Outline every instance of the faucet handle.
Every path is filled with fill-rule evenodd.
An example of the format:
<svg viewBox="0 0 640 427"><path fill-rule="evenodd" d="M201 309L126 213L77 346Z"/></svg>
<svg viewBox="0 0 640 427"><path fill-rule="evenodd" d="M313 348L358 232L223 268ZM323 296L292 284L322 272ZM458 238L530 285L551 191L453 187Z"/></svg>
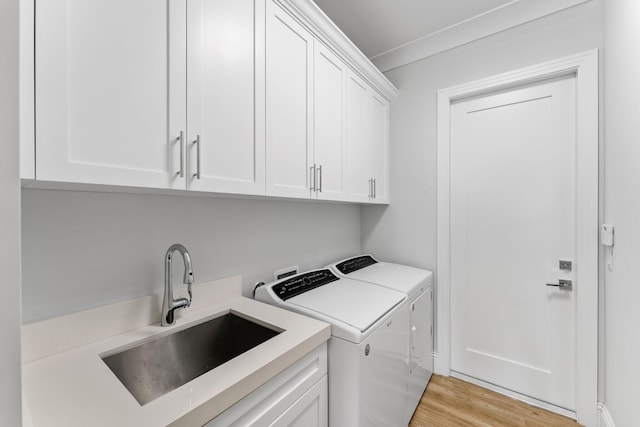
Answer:
<svg viewBox="0 0 640 427"><path fill-rule="evenodd" d="M174 310L180 308L186 308L190 306L191 302L191 296L189 299L185 298L179 298L174 300Z"/></svg>
<svg viewBox="0 0 640 427"><path fill-rule="evenodd" d="M192 283L188 283L187 288L188 292L188 296L187 305L184 307L189 307L192 301Z"/></svg>

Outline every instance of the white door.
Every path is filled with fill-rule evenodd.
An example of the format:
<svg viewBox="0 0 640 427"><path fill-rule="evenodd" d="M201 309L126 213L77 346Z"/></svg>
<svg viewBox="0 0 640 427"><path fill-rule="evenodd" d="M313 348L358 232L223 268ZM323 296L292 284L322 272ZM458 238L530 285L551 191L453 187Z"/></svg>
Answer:
<svg viewBox="0 0 640 427"><path fill-rule="evenodd" d="M257 90L263 88L264 83L256 84L254 69L256 65L254 51L257 44L254 34L254 21L257 16L256 0L236 0L230 1L208 0L188 0L187 5L187 75L188 121L187 125L188 179L188 188L192 190L246 194L264 194L264 144L262 132L257 132L255 102Z"/></svg>
<svg viewBox="0 0 640 427"><path fill-rule="evenodd" d="M346 103L346 82L347 68L344 62L321 43L315 43L314 80L314 148L310 160L311 164L315 163L317 170L316 193L318 199L333 200L344 200L346 196L346 137L345 133Z"/></svg>
<svg viewBox="0 0 640 427"><path fill-rule="evenodd" d="M289 197L309 198L312 174L307 163L309 148L312 142L311 124L313 117L311 113L313 89L312 85L313 71L313 36L287 12L271 0L267 2L266 33L266 195Z"/></svg>
<svg viewBox="0 0 640 427"><path fill-rule="evenodd" d="M451 106L451 364L452 370L569 410L575 410L576 292L550 286L562 280L574 280L573 286L579 289L580 284L575 282L575 267L560 269L560 261L573 261L576 255L576 150L575 77L567 77L457 102Z"/></svg>
<svg viewBox="0 0 640 427"><path fill-rule="evenodd" d="M35 49L36 73L36 145L37 179L43 180L163 188L185 188L185 178L180 176L180 131L185 129L186 112L184 91L185 83L185 3L174 1L143 0L132 2L125 0L85 0L81 1L37 0L36 5L36 45Z"/></svg>

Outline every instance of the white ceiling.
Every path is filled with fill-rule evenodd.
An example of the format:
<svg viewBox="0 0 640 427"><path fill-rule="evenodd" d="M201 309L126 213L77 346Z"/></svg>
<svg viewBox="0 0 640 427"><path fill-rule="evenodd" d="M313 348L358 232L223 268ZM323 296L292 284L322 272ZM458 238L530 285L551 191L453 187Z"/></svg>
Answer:
<svg viewBox="0 0 640 427"><path fill-rule="evenodd" d="M371 58L413 41L512 3L516 3L520 0L315 0L315 2L358 47L367 57Z"/></svg>

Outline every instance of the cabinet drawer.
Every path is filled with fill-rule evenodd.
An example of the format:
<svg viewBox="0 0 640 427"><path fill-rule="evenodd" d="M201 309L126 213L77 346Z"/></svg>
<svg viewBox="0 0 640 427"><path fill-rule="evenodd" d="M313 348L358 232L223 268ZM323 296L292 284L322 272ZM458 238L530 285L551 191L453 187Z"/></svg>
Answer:
<svg viewBox="0 0 640 427"><path fill-rule="evenodd" d="M277 376L254 391L205 425L209 427L236 426L257 426L269 425L275 422L275 425L283 425L278 420L282 417L286 418L285 413L327 374L327 345L323 344ZM325 402L326 400L326 387L325 389ZM303 407L300 412L305 412ZM309 402L307 406L313 403Z"/></svg>

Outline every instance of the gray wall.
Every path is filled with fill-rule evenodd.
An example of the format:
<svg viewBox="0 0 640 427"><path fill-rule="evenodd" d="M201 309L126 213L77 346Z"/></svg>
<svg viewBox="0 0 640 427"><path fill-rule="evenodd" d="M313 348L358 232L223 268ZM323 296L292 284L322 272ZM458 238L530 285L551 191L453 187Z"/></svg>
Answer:
<svg viewBox="0 0 640 427"><path fill-rule="evenodd" d="M640 341L637 336L640 323L640 289L638 277L638 262L640 258L640 163L640 130L638 126L638 113L640 109L640 61L637 50L640 37L640 3L636 0L606 0L605 25L606 54L605 59L605 159L606 163L605 196L605 222L615 225L615 246L613 272L605 269L605 403L616 425L620 427L639 425L637 384L640 379Z"/></svg>
<svg viewBox="0 0 640 427"><path fill-rule="evenodd" d="M602 2L597 0L585 4L497 34L463 46L387 72L387 77L400 89L400 94L391 107L391 180L390 185L391 203L390 207L364 207L362 217L363 239L363 251L375 253L383 259L436 270L436 94L438 90L587 50L602 47Z"/></svg>
<svg viewBox="0 0 640 427"><path fill-rule="evenodd" d="M20 426L21 420L20 336L20 207L18 142L19 138L18 101L18 20L18 0L5 0L0 2L0 130L0 210L0 285L3 301L0 318L0 426Z"/></svg>
<svg viewBox="0 0 640 427"><path fill-rule="evenodd" d="M332 261L360 252L360 207L355 205L275 200L251 200L186 196L106 193L25 189L22 193L23 271L23 324L160 291L164 281L163 259L166 249L174 242L183 243L191 253L197 283L242 274L244 278L244 295L250 295L255 281L272 281L274 269L298 264L303 270L320 267ZM181 286L182 260L176 260L175 282Z"/></svg>

